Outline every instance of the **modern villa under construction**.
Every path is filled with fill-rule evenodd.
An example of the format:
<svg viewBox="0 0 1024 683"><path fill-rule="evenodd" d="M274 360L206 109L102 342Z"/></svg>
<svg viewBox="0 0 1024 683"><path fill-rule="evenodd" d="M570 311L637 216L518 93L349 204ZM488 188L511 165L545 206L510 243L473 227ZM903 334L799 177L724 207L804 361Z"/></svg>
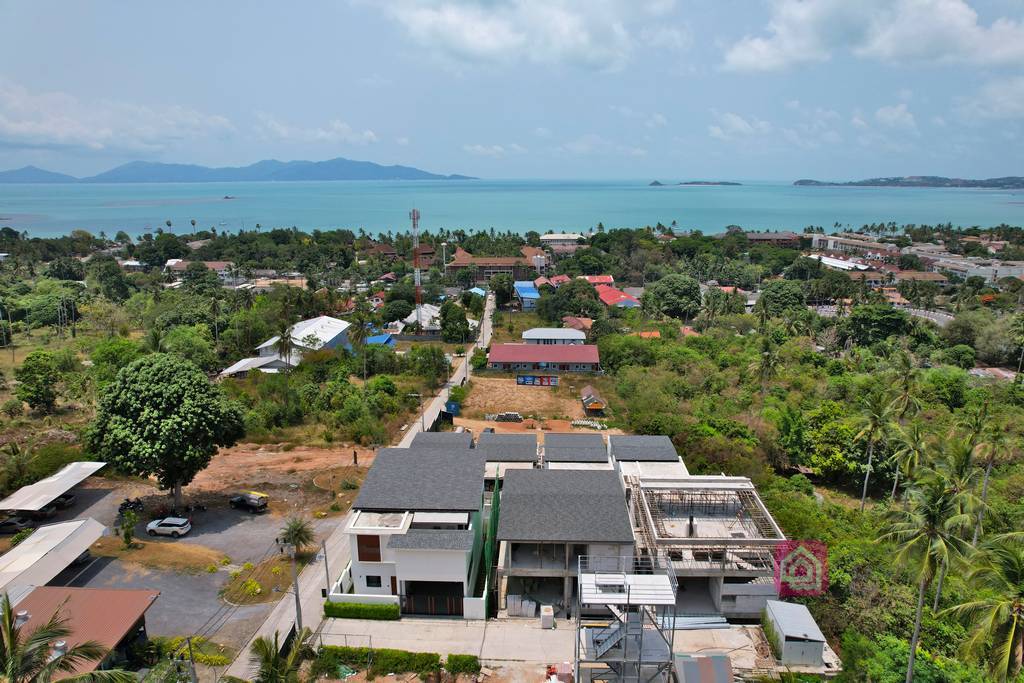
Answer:
<svg viewBox="0 0 1024 683"><path fill-rule="evenodd" d="M768 600L778 598L774 577L774 548L786 538L760 498L752 482L744 477L720 476L689 476L674 479L627 477L630 510L637 532L637 553L669 562L678 585L677 611L684 616L718 615L742 619L758 619Z"/></svg>

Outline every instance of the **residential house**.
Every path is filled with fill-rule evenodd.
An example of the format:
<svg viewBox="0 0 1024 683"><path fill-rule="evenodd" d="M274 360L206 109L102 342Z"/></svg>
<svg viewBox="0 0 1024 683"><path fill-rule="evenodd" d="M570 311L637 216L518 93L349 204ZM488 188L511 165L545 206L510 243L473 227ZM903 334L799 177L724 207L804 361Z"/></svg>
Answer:
<svg viewBox="0 0 1024 683"><path fill-rule="evenodd" d="M377 243L367 248L364 253L367 258L377 258L386 261L393 261L398 259L398 254L393 245L385 243Z"/></svg>
<svg viewBox="0 0 1024 683"><path fill-rule="evenodd" d="M684 477L690 475L669 438L663 435L634 435L616 436L609 436L609 452L615 467L624 478L633 476L646 478L651 477Z"/></svg>
<svg viewBox="0 0 1024 683"><path fill-rule="evenodd" d="M176 258L174 259L168 259L165 265L165 271L173 274L179 276L185 272L189 266L195 263L201 263L209 270L214 272L221 280L228 281L233 279L234 263L230 261L188 261Z"/></svg>
<svg viewBox="0 0 1024 683"><path fill-rule="evenodd" d="M431 304L422 304L413 308L415 309L405 319L388 323L384 329L387 333L396 334L407 334L422 337L439 337L441 332L441 307ZM479 323L475 320L467 318L471 333L474 335Z"/></svg>
<svg viewBox="0 0 1024 683"><path fill-rule="evenodd" d="M530 310L535 310L540 298L540 293L532 281L515 281L513 286L515 299L519 302L521 309L525 311Z"/></svg>
<svg viewBox="0 0 1024 683"><path fill-rule="evenodd" d="M257 356L239 360L221 372L220 377L244 377L253 370L270 373L278 372L298 365L303 355L311 351L342 348L351 350L351 345L348 339L349 322L328 316L321 316L301 321L291 326L290 335L292 350L286 358L279 355L278 344L280 336L276 335L256 347Z"/></svg>
<svg viewBox="0 0 1024 683"><path fill-rule="evenodd" d="M418 432L414 437L410 447L416 449L449 450L456 450L473 448L472 434L466 430L462 432Z"/></svg>
<svg viewBox="0 0 1024 683"><path fill-rule="evenodd" d="M518 595L555 606L556 614L565 615L572 612L577 586L577 570L580 557L605 558L617 565L624 558L632 558L634 550L633 527L629 517L623 485L616 473L605 471L531 469L518 469L506 471L501 491L501 509L496 536L498 541L497 580L499 610L507 609L510 603L519 604Z"/></svg>
<svg viewBox="0 0 1024 683"><path fill-rule="evenodd" d="M640 301L636 298L611 286L602 284L597 284L595 289L600 300L607 306L622 308L635 308L640 306Z"/></svg>
<svg viewBox="0 0 1024 683"><path fill-rule="evenodd" d="M369 346L377 345L392 348L396 347L396 342L391 334L384 333L382 334L374 335L369 337L365 340L365 344Z"/></svg>
<svg viewBox="0 0 1024 683"><path fill-rule="evenodd" d="M548 279L551 286L557 289L559 286L572 280L571 276L566 275L562 274L552 276Z"/></svg>
<svg viewBox="0 0 1024 683"><path fill-rule="evenodd" d="M623 287L622 291L629 296L633 297L635 299L640 300L644 294L645 288L643 287Z"/></svg>
<svg viewBox="0 0 1024 683"><path fill-rule="evenodd" d="M414 255L418 260L418 264L420 268L428 269L433 266L436 260L436 251L432 244L421 244L414 249Z"/></svg>
<svg viewBox="0 0 1024 683"><path fill-rule="evenodd" d="M580 330L569 328L532 328L522 333L522 337L523 343L530 344L552 345L573 344L584 344L586 340L586 334Z"/></svg>
<svg viewBox="0 0 1024 683"><path fill-rule="evenodd" d="M69 632L58 641L50 644L54 651L73 648L88 641L97 642L108 653L99 660L77 660L72 670L56 672L52 678L58 680L118 667L127 662L147 643L146 613L160 595L159 591L146 589L140 590L117 589L79 588L55 586L38 586L18 603L16 608L22 633L30 633L47 624L55 614L65 620L64 626Z"/></svg>
<svg viewBox="0 0 1024 683"><path fill-rule="evenodd" d="M545 468L554 470L567 469L609 471L613 469L604 438L599 434L577 433L549 433L545 434L542 452L542 461Z"/></svg>
<svg viewBox="0 0 1024 683"><path fill-rule="evenodd" d="M594 345L576 344L564 345L510 344L493 344L488 355L488 368L498 370L518 370L552 372L598 372L600 368L598 347Z"/></svg>
<svg viewBox="0 0 1024 683"><path fill-rule="evenodd" d="M536 437L532 434L502 434L491 432L482 432L476 441L476 449L485 457L485 485L488 491L493 491L508 470L519 469L532 469L538 466L539 450Z"/></svg>
<svg viewBox="0 0 1024 683"><path fill-rule="evenodd" d="M380 290L367 297L367 301L372 305L374 309L379 309L385 303L387 294L384 290Z"/></svg>
<svg viewBox="0 0 1024 683"><path fill-rule="evenodd" d="M580 275L578 279L583 279L592 285L596 286L599 285L614 285L614 278L610 275Z"/></svg>
<svg viewBox="0 0 1024 683"><path fill-rule="evenodd" d="M380 449L354 503L345 529L351 545L351 563L328 596L334 602L381 603L398 604L403 614L484 618L484 598L475 596L477 577L482 557L482 514L485 472L483 455L475 449L429 449L415 447Z"/></svg>
<svg viewBox="0 0 1024 683"><path fill-rule="evenodd" d="M562 319L563 325L568 328L580 330L588 334L593 325L593 319L583 317L569 316L564 316Z"/></svg>
<svg viewBox="0 0 1024 683"><path fill-rule="evenodd" d="M900 270L894 273L894 278L897 283L907 281L928 282L932 282L941 287L948 285L948 278L944 273L938 272L922 271Z"/></svg>

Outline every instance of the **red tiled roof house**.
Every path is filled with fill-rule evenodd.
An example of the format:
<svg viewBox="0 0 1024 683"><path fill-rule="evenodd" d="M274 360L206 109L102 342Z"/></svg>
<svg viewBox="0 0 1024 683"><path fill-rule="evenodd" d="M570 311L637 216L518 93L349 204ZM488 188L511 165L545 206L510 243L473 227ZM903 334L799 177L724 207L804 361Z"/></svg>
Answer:
<svg viewBox="0 0 1024 683"><path fill-rule="evenodd" d="M491 348L488 358L489 369L512 371L576 372L600 372L599 352L597 345L548 345L526 344L494 344Z"/></svg>

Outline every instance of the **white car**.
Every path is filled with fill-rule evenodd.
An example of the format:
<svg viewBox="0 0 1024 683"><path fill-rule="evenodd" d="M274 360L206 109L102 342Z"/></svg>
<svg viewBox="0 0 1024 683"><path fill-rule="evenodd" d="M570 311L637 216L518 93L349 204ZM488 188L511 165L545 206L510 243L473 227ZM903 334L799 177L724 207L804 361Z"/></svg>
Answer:
<svg viewBox="0 0 1024 683"><path fill-rule="evenodd" d="M147 533L151 536L163 535L177 538L188 533L192 529L190 520L184 518L174 517L169 517L161 519L153 520L146 527Z"/></svg>

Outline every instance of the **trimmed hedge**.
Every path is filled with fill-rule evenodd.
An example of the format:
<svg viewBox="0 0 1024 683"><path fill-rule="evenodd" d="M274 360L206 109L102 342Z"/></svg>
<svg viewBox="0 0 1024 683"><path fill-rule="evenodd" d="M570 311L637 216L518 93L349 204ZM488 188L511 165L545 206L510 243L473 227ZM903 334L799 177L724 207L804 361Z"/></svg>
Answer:
<svg viewBox="0 0 1024 683"><path fill-rule="evenodd" d="M478 657L474 655L458 654L450 654L447 658L445 664L445 669L452 674L475 674L480 672L481 666Z"/></svg>
<svg viewBox="0 0 1024 683"><path fill-rule="evenodd" d="M334 602L329 600L324 603L324 613L326 617L360 619L383 620L397 620L400 616L399 606L395 604L367 604L344 602Z"/></svg>
<svg viewBox="0 0 1024 683"><path fill-rule="evenodd" d="M381 648L372 650L372 663L368 672L370 676L383 675L390 673L415 673L422 677L438 673L440 669L440 655L436 653L415 653L396 649ZM343 664L356 669L365 669L370 656L371 649L363 647L322 646L319 651L311 672L315 677L324 674L334 675L339 665Z"/></svg>

